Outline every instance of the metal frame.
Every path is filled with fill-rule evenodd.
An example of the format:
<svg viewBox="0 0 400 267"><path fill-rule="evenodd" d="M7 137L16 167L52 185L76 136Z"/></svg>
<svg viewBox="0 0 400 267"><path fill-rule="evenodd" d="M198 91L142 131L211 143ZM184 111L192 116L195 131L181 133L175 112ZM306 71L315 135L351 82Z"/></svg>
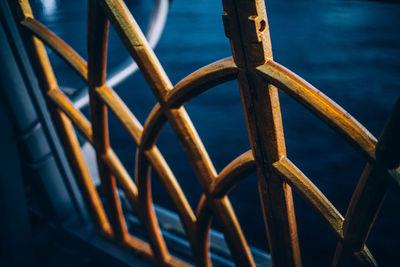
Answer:
<svg viewBox="0 0 400 267"><path fill-rule="evenodd" d="M254 266L255 262L227 195L229 191L250 173L256 170L272 259L275 266L301 266L301 261L292 196L292 189L308 203L328 226L338 240L338 247L335 255L334 266L344 266L354 259L363 265L375 266L376 262L365 243L388 186L399 186L399 120L400 104L397 105L380 141L371 134L358 122L334 102L302 79L273 60L264 1L223 0L225 33L230 40L234 56L211 64L189 75L176 85L172 85L141 30L122 0L89 0L88 29L88 63L84 60L65 43L34 19L27 0L22 0L15 8L16 17L21 23L21 29L41 86L47 98L49 109L55 122L76 177L99 232L123 247L127 247L162 266L187 266L186 262L171 255L161 233L153 207L150 184L150 167L156 171L177 210L191 247L194 260L197 266L210 266L209 236L211 220L214 216L222 227L224 236L234 261L238 266ZM344 218L318 189L286 156L278 94L279 88L319 117L336 131L367 159L368 164L353 195L347 214ZM184 107L188 101L216 85L237 78L245 114L251 149L230 163L218 175ZM105 71L108 27L110 23L114 27L149 84L159 103L154 108L143 127L105 80ZM189 160L204 191L196 212L192 211L178 183L155 143L160 132L167 121L171 124ZM44 48L44 43L55 51L89 84L91 124L59 89ZM116 115L138 146L136 165L136 184L108 144L107 109ZM95 148L107 215L85 164L73 126L74 125ZM145 226L149 244L128 233L117 190L117 183Z"/></svg>

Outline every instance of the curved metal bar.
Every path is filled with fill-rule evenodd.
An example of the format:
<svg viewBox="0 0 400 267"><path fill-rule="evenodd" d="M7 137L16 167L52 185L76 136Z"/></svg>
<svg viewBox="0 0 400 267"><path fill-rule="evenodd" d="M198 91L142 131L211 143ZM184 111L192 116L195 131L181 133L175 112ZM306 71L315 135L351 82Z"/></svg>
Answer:
<svg viewBox="0 0 400 267"><path fill-rule="evenodd" d="M223 59L210 64L200 69L189 75L179 82L170 92L167 96L166 104L172 108L178 108L198 95L215 86L233 79L237 77L238 70L231 57ZM158 103L153 109L145 123L143 134L141 141L141 145L143 149L147 149L154 145L167 119L163 112L160 104Z"/></svg>
<svg viewBox="0 0 400 267"><path fill-rule="evenodd" d="M353 146L365 156L370 161L375 161L375 148L377 141L375 137L362 125L341 107L314 87L292 72L274 61L270 60L257 68L258 73L263 77L300 103L320 118L341 135Z"/></svg>
<svg viewBox="0 0 400 267"><path fill-rule="evenodd" d="M274 171L298 193L317 213L321 217L334 233L340 241L344 241L343 228L344 217L340 213L309 179L287 158L283 157L280 161L274 163L273 166ZM357 260L367 263L377 263L366 246L364 246L357 256L356 256Z"/></svg>
<svg viewBox="0 0 400 267"><path fill-rule="evenodd" d="M198 207L196 214L197 220L196 224L195 241L195 246L193 247L193 251L195 255L196 266L203 266L207 267L211 266L209 254L209 232L211 227L212 217L212 210L210 209L209 202L205 194L203 194L199 202Z"/></svg>
<svg viewBox="0 0 400 267"><path fill-rule="evenodd" d="M318 214L328 225L335 234L339 240L343 240L343 224L344 218L323 194L288 158L284 157L282 159L274 163L273 164L273 168L276 173L286 182L291 185L294 190L307 202L315 209Z"/></svg>
<svg viewBox="0 0 400 267"><path fill-rule="evenodd" d="M173 89L168 93L166 102L169 107L174 108L178 108L180 107L193 98L207 90L215 86L234 79L238 76L238 69L233 60L232 57L229 57L210 64L204 67L185 77L185 78L175 85Z"/></svg>
<svg viewBox="0 0 400 267"><path fill-rule="evenodd" d="M173 173L157 148L154 146L149 150L143 151L139 148L137 151L136 168L136 181L139 191L139 205L141 209L140 213L145 222L150 222L146 225L150 237L156 246L156 250L164 250L165 243L163 242L162 237L158 236L160 232L159 226L153 208L153 203L151 195L151 182L150 167L152 166L157 173L161 181L169 196L170 196L185 229L186 233L188 233L189 240L194 240L191 236L195 228L195 224L196 218L188 202Z"/></svg>
<svg viewBox="0 0 400 267"><path fill-rule="evenodd" d="M20 22L22 26L23 26L42 41L61 57L62 59L76 71L83 80L87 81L87 75L88 71L87 66L87 62L74 50L60 38L42 24L34 19L32 18L27 18Z"/></svg>
<svg viewBox="0 0 400 267"><path fill-rule="evenodd" d="M218 198L224 197L231 190L243 179L247 177L251 172L255 171L256 165L255 160L251 149L238 157L226 166L219 174L211 186L210 191L210 196Z"/></svg>
<svg viewBox="0 0 400 267"><path fill-rule="evenodd" d="M138 186L139 191L138 200L138 211L139 217L144 224L145 229L146 228L154 254L158 258L160 262L168 262L170 256L162 234L160 234L161 231L153 208L153 204L151 194L151 184L150 180L151 174L151 168L147 158L137 149L136 162L136 166L135 170L136 182Z"/></svg>
<svg viewBox="0 0 400 267"><path fill-rule="evenodd" d="M162 129L167 121L167 119L159 103L155 105L155 106L147 118L147 119L144 126L142 136L140 141L140 145L141 149L145 150L149 149L154 146L160 134Z"/></svg>
<svg viewBox="0 0 400 267"><path fill-rule="evenodd" d="M170 196L177 210L180 217L189 230L193 230L193 225L196 220L196 218L181 188L174 175L161 153L156 146L148 150L144 151L144 153L150 162L150 163L158 175L160 179Z"/></svg>

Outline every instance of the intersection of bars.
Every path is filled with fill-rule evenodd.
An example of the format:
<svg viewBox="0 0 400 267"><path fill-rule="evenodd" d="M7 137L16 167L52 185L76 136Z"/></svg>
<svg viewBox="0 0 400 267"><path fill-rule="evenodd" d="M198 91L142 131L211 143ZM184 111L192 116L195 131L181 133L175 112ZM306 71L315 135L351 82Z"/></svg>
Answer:
<svg viewBox="0 0 400 267"><path fill-rule="evenodd" d="M273 61L270 53L269 34L263 1L250 1L243 12L240 7L243 3L236 0L224 0L224 21L226 34L229 39L236 56L215 62L189 75L176 85L172 85L136 22L122 0L89 0L88 29L88 63L70 47L34 18L27 0L14 5L15 15L21 23L25 41L41 86L46 94L50 111L93 219L102 234L163 266L184 266L189 264L169 254L153 210L150 183L150 168L154 169L173 202L191 245L194 261L197 266L209 266L208 235L212 217L216 217L222 228L234 262L239 266L255 266L250 250L227 195L229 191L252 172L257 170L260 186L279 186L283 193L282 199L267 196L271 191L260 189L271 253L275 266L301 265L291 192L291 187L319 214L339 241L333 264L341 266L354 256L363 265L377 265L365 244L374 219L389 184L386 180L380 182L372 202L364 197L364 192L376 186L376 180L382 176L388 176L387 168L382 169L375 155L377 140L349 114L327 97L295 74ZM277 125L280 121L279 99L273 95L277 87L300 103L323 120L355 147L369 162L360 180L345 219L309 179L285 156L284 141L279 140L279 127L269 136L259 138L261 131L254 124L248 102L254 101L255 106L266 106L265 102L258 102L242 91L242 99L245 110L252 149L235 159L218 174L215 169L184 107L188 101L205 91L217 85L238 78L241 88L253 90L249 81L253 79L257 91L260 79L263 83L260 88L271 93L271 102L278 105L270 110L279 115ZM105 84L107 44L109 21L115 28L149 84L158 101L146 121L143 127L116 93ZM204 192L196 212L192 210L173 173L155 144L166 121L171 124L192 166ZM89 86L91 124L59 89L43 43L52 49L74 69ZM113 112L138 146L135 171L136 184L109 145L107 121L107 108ZM86 165L75 133L74 125L95 148L101 183L109 216L107 216ZM133 237L127 231L117 192L117 184L121 187L147 231L149 244ZM269 49L260 52L246 43L248 35L245 31L249 21L253 22L249 28L257 32L253 42ZM266 137L276 149L276 155L263 155L261 142L266 142ZM261 53L261 64L252 67L244 58ZM281 203L272 203L277 206L284 206L283 212L268 208L272 199ZM275 216L286 220L280 231L277 227ZM232 25L240 26L236 32L232 32ZM264 178L264 167L266 173L275 178Z"/></svg>

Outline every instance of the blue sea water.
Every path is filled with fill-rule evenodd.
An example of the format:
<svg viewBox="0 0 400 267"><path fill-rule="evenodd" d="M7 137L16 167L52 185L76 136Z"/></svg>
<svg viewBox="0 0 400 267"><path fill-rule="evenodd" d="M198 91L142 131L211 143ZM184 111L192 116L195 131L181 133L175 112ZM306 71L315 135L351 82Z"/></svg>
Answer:
<svg viewBox="0 0 400 267"><path fill-rule="evenodd" d="M287 1L271 0L266 2L274 56L276 61L294 71L338 103L378 137L400 92L400 5L392 2L321 0ZM366 162L351 147L311 113L284 94L280 94L282 114L288 157L314 182L341 213L345 214L353 191ZM221 1L211 0L188 1L173 0L164 33L155 51L166 72L174 84L192 72L205 65L231 55L229 43L224 34L221 17L222 9ZM237 83L233 81L212 89L193 100L185 106L204 143L218 172L235 158L249 149L249 143ZM84 57L86 57L86 1L33 0L35 16L65 40ZM334 236L314 213L299 197L295 196L296 217L298 223L300 243L304 266L328 266L332 259L336 243ZM393 266L400 247L400 197L390 190L367 243L381 266ZM255 175L242 182L229 195L249 243L262 249L268 250ZM176 175L194 211L202 192L200 185L171 127L167 124L157 144ZM143 125L156 100L140 73L136 73L126 81L114 88ZM111 145L133 176L136 146L119 122L110 114ZM79 88L84 84L50 51L51 57L60 86ZM108 69L112 69L129 56L115 32L111 29L109 47ZM137 1L126 1L141 26L146 29L152 1ZM174 209L157 177L153 177L153 198L156 203Z"/></svg>

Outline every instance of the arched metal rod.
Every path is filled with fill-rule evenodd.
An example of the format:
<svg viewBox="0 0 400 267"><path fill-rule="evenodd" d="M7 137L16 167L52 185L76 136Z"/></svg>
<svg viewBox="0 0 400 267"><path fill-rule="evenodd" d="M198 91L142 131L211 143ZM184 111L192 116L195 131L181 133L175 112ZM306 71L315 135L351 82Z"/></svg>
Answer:
<svg viewBox="0 0 400 267"><path fill-rule="evenodd" d="M149 149L154 146L160 134L162 129L166 123L167 119L159 103L157 104L156 104L147 118L145 123L143 132L140 144L141 149L145 150Z"/></svg>
<svg viewBox="0 0 400 267"><path fill-rule="evenodd" d="M150 46L154 49L158 42L161 36L166 20L169 8L169 0L153 0L153 7L152 12L150 18L150 24L146 34L146 38ZM112 71L111 70L106 83L111 87L112 87L120 83L131 75L138 70L137 63L130 58ZM89 102L89 98L87 92L87 88L81 88L72 101L77 109L80 109L86 106Z"/></svg>
<svg viewBox="0 0 400 267"><path fill-rule="evenodd" d="M328 225L333 232L334 232L338 239L343 239L343 232L342 227L344 218L323 194L288 158L284 157L282 159L274 163L273 164L273 170L286 182L292 186L292 187L305 201L309 203L311 207L315 209L318 214Z"/></svg>
<svg viewBox="0 0 400 267"><path fill-rule="evenodd" d="M222 170L211 186L209 195L212 197L220 198L228 194L230 190L232 190L241 180L245 178L255 170L256 166L253 154L251 150L249 150L235 159Z"/></svg>
<svg viewBox="0 0 400 267"><path fill-rule="evenodd" d="M208 200L205 194L203 194L199 202L198 207L196 214L197 219L196 224L195 241L193 251L195 255L196 266L202 266L207 267L211 266L209 254L209 232L211 227L212 217L212 211L208 202Z"/></svg>
<svg viewBox="0 0 400 267"><path fill-rule="evenodd" d="M136 175L136 181L142 193L147 191L146 195L151 196L149 180L150 181L151 176L147 175L148 169L151 165L156 172L168 194L171 198L174 205L186 229L193 230L194 223L196 220L195 216L187 200L174 175L158 148L154 146L151 149L143 151L139 148L137 154ZM147 160L142 159L146 156ZM141 165L137 164L142 161Z"/></svg>
<svg viewBox="0 0 400 267"><path fill-rule="evenodd" d="M170 107L178 108L182 106L193 98L206 91L214 87L227 81L234 80L237 76L238 70L231 57L229 57L210 64L198 70L187 76L174 86L174 87L167 96L166 104ZM153 109L146 121L144 128L140 146L144 149L150 148L156 141L166 121L166 118L160 104L157 104Z"/></svg>
<svg viewBox="0 0 400 267"><path fill-rule="evenodd" d="M256 266L248 245L240 226L239 222L236 216L232 206L227 196L220 199L214 199L216 198L210 200L210 206L213 214L217 220L218 224L222 226L222 231L232 257L234 261L237 266ZM235 252L241 252L239 253L233 253Z"/></svg>
<svg viewBox="0 0 400 267"><path fill-rule="evenodd" d="M166 106L170 108L169 104L174 107L179 108L192 98L209 89L223 82L234 79L237 75L237 69L231 58L228 58L209 65L201 69L186 77L173 88L167 96ZM137 162L143 162L137 165L138 175L136 180L141 192L145 192L142 200L148 202L147 205L149 212L151 207L151 199L149 183L150 176L146 174L149 166L143 165L144 160L140 160L144 153L140 150L152 149L167 119L159 103L153 109L146 121L139 149ZM195 254L200 254L201 264L208 264L207 230L209 227L210 220L206 225L195 221L186 221L182 214L186 215L184 210L180 211L178 206L174 203L178 207L178 211ZM244 251L248 254L245 246L246 242L239 226L228 199L215 201L214 205L216 212L223 213L227 219L222 223L233 226L234 235L229 242L230 246L235 247L234 251L241 250L236 247L242 247ZM180 194L171 194L173 202L178 202ZM247 260L235 259L239 262ZM193 231L194 227L196 227L196 231ZM201 221L206 220L204 217ZM169 186L164 184L165 187Z"/></svg>
<svg viewBox="0 0 400 267"><path fill-rule="evenodd" d="M151 189L149 179L150 165L155 169L168 193L171 197L181 217L182 221L192 230L195 218L185 196L168 165L161 154L155 146L143 152L144 158L141 153L138 154L136 172L137 178L137 185L140 189L135 191L135 198L132 197L133 193L133 188L128 187L133 185L136 187L131 178L124 170L122 164L117 164L119 161L116 156L111 157L111 152L106 154L107 158L103 159L109 166L112 171L116 171L120 170L121 182L125 182L120 186L125 190L130 190L126 192L129 200L136 201L131 204L141 207L136 209L140 217L147 222L146 227L153 247L156 251L155 255L165 255L166 258L172 259L169 255L163 239L159 233L159 226L155 215L153 209L151 198ZM109 86L97 87L96 93L107 105L117 117L124 127L129 133L139 147L143 129L141 125L119 97Z"/></svg>
<svg viewBox="0 0 400 267"><path fill-rule="evenodd" d="M316 212L325 222L340 241L344 241L343 230L343 225L344 219L343 217L323 194L289 159L285 157L273 164L273 170L299 194ZM376 262L366 246L365 245L360 253L362 257L369 259L369 262Z"/></svg>
<svg viewBox="0 0 400 267"><path fill-rule="evenodd" d="M139 218L143 224L147 232L148 237L150 240L154 254L159 257L163 254L163 262L169 262L170 256L168 250L163 237L160 233L160 229L156 215L153 209L153 206L151 194L151 180L150 182L151 170L149 160L146 156L139 155L140 152L137 150L136 158L136 162L135 175L137 177L136 182L138 186L139 190L138 212ZM147 166L144 168L139 166Z"/></svg>
<svg viewBox="0 0 400 267"><path fill-rule="evenodd" d="M193 98L207 90L213 87L236 78L238 74L238 69L233 60L232 57L229 57L224 59L217 61L204 67L185 77L185 78L175 85L173 89L168 93L166 102L169 107L174 108L178 108L182 106Z"/></svg>
<svg viewBox="0 0 400 267"><path fill-rule="evenodd" d="M35 20L29 18L21 23L30 30L56 52L85 80L87 80L87 63L70 47L58 37L45 27ZM99 87L96 91L121 122L138 145L142 134L142 127L135 117L126 106L116 93L110 87L106 86L104 87ZM61 108L74 123L89 142L93 145L92 134L92 130L89 122L73 105L63 93L57 90L51 90L48 94L51 99ZM115 168L115 163L120 162L111 154L116 155L112 152L107 154L105 161L113 171L120 169L122 171L116 174L121 185L126 188L132 187L126 177L128 177L125 168ZM166 184L176 184L176 178L167 174L172 173L168 168L164 176L169 178L173 177L175 183L173 181L169 183L163 182ZM157 151L151 151L151 156L158 154ZM187 204L182 204L187 210ZM175 188L174 191L182 191ZM161 170L158 167L160 176ZM128 191L127 195L132 195ZM135 186L134 191L137 191ZM117 164L121 167L123 165ZM163 158L161 161L165 161Z"/></svg>
<svg viewBox="0 0 400 267"><path fill-rule="evenodd" d="M209 202L214 200L214 204L217 208L215 209L220 209L218 203L226 200L226 195L239 181L248 176L251 172L255 170L255 161L251 149L237 158L225 167L218 176L213 184L211 184L209 195L203 194L197 208L197 217L195 237L196 244L195 242L194 252L197 256L196 257L198 266L210 266L208 249L209 243L208 234L211 224L213 213ZM240 232L236 232L235 235L236 241L230 241L235 243L238 239L241 244L246 243ZM235 217L234 219L234 223L238 224ZM220 212L224 212L223 210L219 210ZM214 198L223 198L221 199L216 199ZM228 205L231 210L230 204Z"/></svg>
<svg viewBox="0 0 400 267"><path fill-rule="evenodd" d="M171 170L160 152L155 145L147 150L143 150L140 146L137 150L136 157L136 167L135 169L136 183L139 189L139 203L140 208L138 212L140 213L142 219L147 223L146 225L147 231L152 242L158 244L155 249L165 249L166 251L165 243L159 233L159 227L153 207L153 203L151 191L151 166L155 170L172 201L175 207L190 241L194 240L190 233L194 233L196 218L180 186Z"/></svg>
<svg viewBox="0 0 400 267"><path fill-rule="evenodd" d="M377 141L375 137L362 125L341 107L314 87L292 72L274 61L270 60L257 68L258 73L268 81L273 84L300 103L320 118L343 137L365 157L372 163L375 159L375 148Z"/></svg>
<svg viewBox="0 0 400 267"><path fill-rule="evenodd" d="M82 79L87 82L87 75L88 71L87 66L87 62L74 50L60 38L42 24L36 20L32 18L27 18L20 22L22 26L23 26L42 41L55 52L69 65L75 70Z"/></svg>

